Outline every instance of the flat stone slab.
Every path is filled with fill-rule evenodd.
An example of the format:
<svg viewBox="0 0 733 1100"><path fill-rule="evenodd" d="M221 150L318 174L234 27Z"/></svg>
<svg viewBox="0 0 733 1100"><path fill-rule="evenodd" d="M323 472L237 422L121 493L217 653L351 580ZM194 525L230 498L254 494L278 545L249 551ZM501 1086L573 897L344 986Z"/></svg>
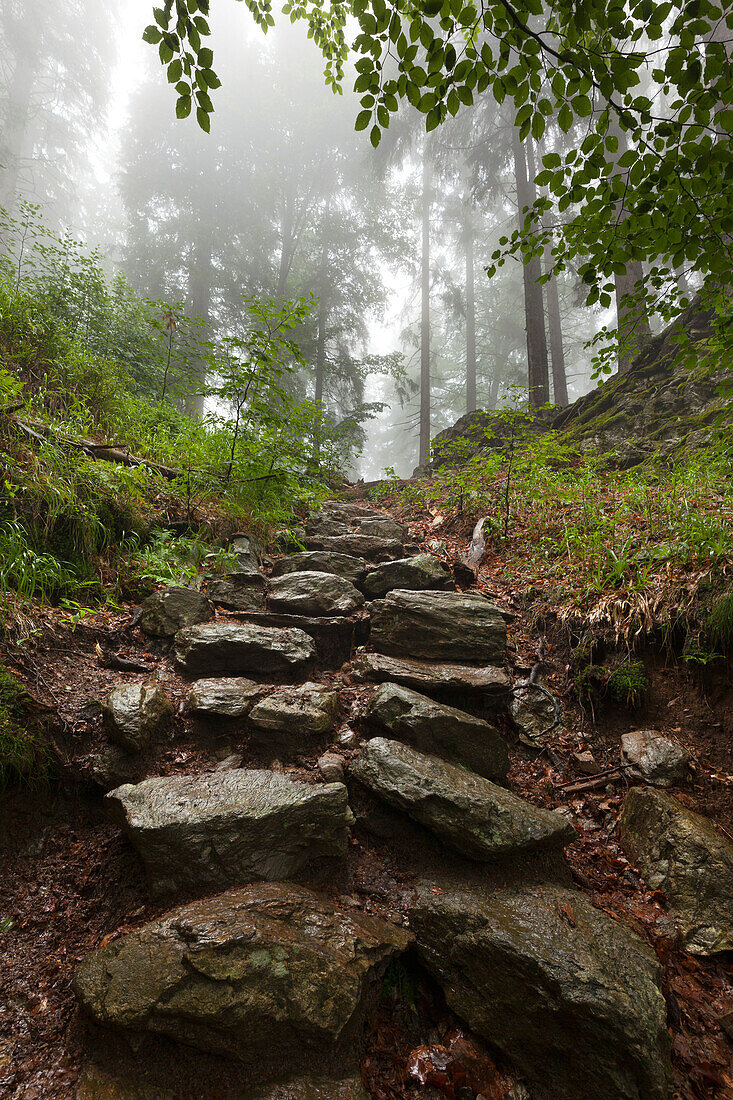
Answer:
<svg viewBox="0 0 733 1100"><path fill-rule="evenodd" d="M389 805L404 812L467 858L482 862L495 860L514 853L539 849L562 848L576 837L575 830L563 817L551 811L536 807L505 789L467 770L393 740L373 738L364 745L358 758L350 765L350 774Z"/></svg>
<svg viewBox="0 0 733 1100"><path fill-rule="evenodd" d="M356 532L346 535L333 537L315 536L307 540L307 548L346 554L363 557L367 559L383 561L404 556L404 550L402 542L396 539L364 534Z"/></svg>
<svg viewBox="0 0 733 1100"><path fill-rule="evenodd" d="M187 695L187 706L194 714L226 718L242 718L248 713L256 701L267 689L247 678L241 677L223 677L197 680Z"/></svg>
<svg viewBox="0 0 733 1100"><path fill-rule="evenodd" d="M351 678L357 682L380 682L391 681L429 693L434 692L473 695L493 700L504 700L511 689L511 680L504 670L490 666L481 668L448 663L440 663L393 657L378 653L360 653L354 660L351 667Z"/></svg>
<svg viewBox="0 0 733 1100"><path fill-rule="evenodd" d="M492 664L503 659L506 642L506 624L501 609L481 595L446 592L393 590L383 600L374 602L371 607L372 622L370 640L375 650L388 655L454 661L466 661L476 664Z"/></svg>
<svg viewBox="0 0 733 1100"><path fill-rule="evenodd" d="M136 785L123 785L105 796L143 861L152 893L155 897L217 889L252 880L294 879L319 881L345 857L351 816L347 801L347 792L344 784L304 784L267 770L234 769L195 776L152 777Z"/></svg>
<svg viewBox="0 0 733 1100"><path fill-rule="evenodd" d="M565 1100L667 1100L669 1074L665 1000L661 991L661 968L652 949L625 925L596 909L578 892L549 884L518 890L486 890L440 881L419 883L411 920L422 962L443 987L448 1005L480 1035L507 1054L532 1083Z"/></svg>
<svg viewBox="0 0 733 1100"><path fill-rule="evenodd" d="M342 911L326 899L298 886L276 883L252 885L182 906L92 952L77 968L73 987L84 1009L101 1025L160 1034L211 1053L228 1056L255 1066L260 1077L280 1077L289 1070L301 1072L311 1056L325 1055L356 1062L365 1016L378 995L385 967L408 947L412 937L405 931L371 916ZM342 1100L341 1094L325 1092L324 1099Z"/></svg>
<svg viewBox="0 0 733 1100"><path fill-rule="evenodd" d="M339 700L338 694L317 683L307 683L301 686L278 689L256 704L249 715L249 725L261 733L278 735L273 739L280 743L284 739L292 743L293 747L299 747L305 739L324 736L333 730L335 723Z"/></svg>
<svg viewBox="0 0 733 1100"><path fill-rule="evenodd" d="M156 684L126 683L114 688L103 704L103 711L110 739L130 753L136 753L145 749L155 734L173 719L173 705L165 691Z"/></svg>
<svg viewBox="0 0 733 1100"><path fill-rule="evenodd" d="M143 601L140 627L144 633L154 637L172 637L181 629L212 620L214 616L214 607L204 594L192 588L170 586L153 593Z"/></svg>
<svg viewBox="0 0 733 1100"><path fill-rule="evenodd" d="M638 730L623 735L621 739L622 755L626 763L630 766L627 773L658 787L670 787L685 780L689 772L690 756L677 742L653 730Z"/></svg>
<svg viewBox="0 0 733 1100"><path fill-rule="evenodd" d="M299 673L314 661L316 653L313 641L306 633L296 628L273 628L255 624L225 622L191 627L179 632L175 639L175 653L177 661L188 674L199 676L255 673L266 674Z"/></svg>
<svg viewBox="0 0 733 1100"><path fill-rule="evenodd" d="M414 556L383 563L367 573L361 588L369 599L383 598L392 589L411 590L447 589L453 586L450 568L432 554L419 554Z"/></svg>
<svg viewBox="0 0 733 1100"><path fill-rule="evenodd" d="M670 912L681 929L685 949L693 954L710 955L733 949L733 844L717 831L710 820L685 808L674 797L648 787L634 787L625 795L619 822L622 847L628 858L637 865L649 887L662 892Z"/></svg>
<svg viewBox="0 0 733 1100"><path fill-rule="evenodd" d="M269 607L275 611L312 616L348 616L364 606L364 597L350 581L338 575L316 571L305 571L286 574L271 580L268 597Z"/></svg>
<svg viewBox="0 0 733 1100"><path fill-rule="evenodd" d="M407 537L407 530L395 520L387 516L381 517L370 517L359 520L358 531L360 535L367 535L396 540L404 544Z"/></svg>
<svg viewBox="0 0 733 1100"><path fill-rule="evenodd" d="M325 551L305 551L277 559L272 567L272 577L279 577L292 572L315 571L340 576L349 581L355 586L359 586L367 571L368 566L365 558L352 555Z"/></svg>
<svg viewBox="0 0 733 1100"><path fill-rule="evenodd" d="M433 753L450 762L464 765L481 776L496 780L505 780L509 769L509 758L506 744L500 732L490 724L463 711L435 702L427 697L401 685L384 683L375 692L367 707L365 718L368 725L386 731L393 738L407 742L423 752Z"/></svg>

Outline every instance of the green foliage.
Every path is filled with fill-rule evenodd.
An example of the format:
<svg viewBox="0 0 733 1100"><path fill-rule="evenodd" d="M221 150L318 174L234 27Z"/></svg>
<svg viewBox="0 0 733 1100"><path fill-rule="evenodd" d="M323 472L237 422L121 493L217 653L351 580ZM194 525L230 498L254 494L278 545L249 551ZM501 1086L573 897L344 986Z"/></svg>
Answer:
<svg viewBox="0 0 733 1100"><path fill-rule="evenodd" d="M226 572L236 570L236 554L224 548L216 548L200 537L176 536L169 530L158 529L151 532L150 540L141 550L134 561L137 578L163 584L180 583L192 579L201 572Z"/></svg>
<svg viewBox="0 0 733 1100"><path fill-rule="evenodd" d="M649 684L643 663L630 661L622 664L611 672L607 679L606 689L609 695L619 704L629 709L638 709L643 703L649 688Z"/></svg>
<svg viewBox="0 0 733 1100"><path fill-rule="evenodd" d="M0 665L0 792L12 784L32 785L42 780L46 776L50 755L47 740L35 727L28 715L28 697L24 688L4 666Z"/></svg>
<svg viewBox="0 0 733 1100"><path fill-rule="evenodd" d="M706 634L712 646L724 653L730 652L733 647L733 590L722 594L714 603L707 617L706 628Z"/></svg>

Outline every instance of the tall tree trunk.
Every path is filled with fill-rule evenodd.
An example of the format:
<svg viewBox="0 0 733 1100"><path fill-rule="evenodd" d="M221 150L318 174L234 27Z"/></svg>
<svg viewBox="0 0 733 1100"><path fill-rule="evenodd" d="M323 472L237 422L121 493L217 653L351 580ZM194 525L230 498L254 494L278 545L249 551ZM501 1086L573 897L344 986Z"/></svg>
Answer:
<svg viewBox="0 0 733 1100"><path fill-rule="evenodd" d="M476 347L475 324L475 283L474 260L474 227L472 217L473 212L469 204L466 220L465 230L466 300L466 412L470 413L476 410ZM469 203L468 197L465 202Z"/></svg>
<svg viewBox="0 0 733 1100"><path fill-rule="evenodd" d="M293 249L293 236L295 220L293 206L294 198L290 189L285 196L281 232L281 243L276 294L277 299L284 299L287 286L287 281L292 263Z"/></svg>
<svg viewBox="0 0 733 1100"><path fill-rule="evenodd" d="M13 209L18 188L21 168L24 158L32 153L26 146L30 121L32 95L40 64L39 49L34 49L31 42L26 41L27 35L22 33L13 74L8 90L9 94L6 129L2 141L2 150L0 194L0 202L9 212Z"/></svg>
<svg viewBox="0 0 733 1100"><path fill-rule="evenodd" d="M534 256L523 267L523 277L528 367L528 389L530 406L535 409L549 402L549 387L548 358L542 285L539 281L542 273L540 257ZM534 183L528 179L527 166L524 149L520 141L518 128L512 126L513 153L518 209L518 216L520 231L524 225L523 208L532 206L535 198Z"/></svg>
<svg viewBox="0 0 733 1100"><path fill-rule="evenodd" d="M317 421L314 436L314 463L316 468L320 468L320 456L322 425L322 413L326 359L326 344L327 310L325 290L325 272L327 251L324 244L322 256L322 272L323 278L318 308L317 323L316 363L315 380L315 400Z"/></svg>
<svg viewBox="0 0 733 1100"><path fill-rule="evenodd" d="M547 313L547 330L549 335L553 388L553 399L555 404L565 408L568 403L567 383L558 287L556 277L550 273L552 268L551 252L545 249L544 257L546 274L550 274L548 281L544 284ZM527 158L529 179L533 180L536 176L536 167L533 142L528 138L527 145Z"/></svg>
<svg viewBox="0 0 733 1100"><path fill-rule="evenodd" d="M430 332L430 215L432 176L429 150L426 143L423 149L422 208L422 249L421 272L421 350L419 463L423 465L429 461L430 451L431 425Z"/></svg>
<svg viewBox="0 0 733 1100"><path fill-rule="evenodd" d="M204 227L200 224L190 255L188 289L188 312L191 317L200 320L201 326L198 335L202 342L210 338L211 304L213 269L210 243L204 235ZM202 416L204 407L204 392L207 364L205 359L201 356L192 359L188 390L185 396L186 411L192 416Z"/></svg>
<svg viewBox="0 0 733 1100"><path fill-rule="evenodd" d="M625 272L614 274L617 317L617 330L619 346L618 361L618 373L624 373L628 370L643 344L651 335L651 331L645 303L634 301L636 293L642 288L644 275L641 261L628 258L625 263ZM615 111L610 111L609 133L617 137L618 143L617 158L629 149L626 134L621 126ZM616 206L615 215L620 226L629 214L623 207L623 200L619 200Z"/></svg>

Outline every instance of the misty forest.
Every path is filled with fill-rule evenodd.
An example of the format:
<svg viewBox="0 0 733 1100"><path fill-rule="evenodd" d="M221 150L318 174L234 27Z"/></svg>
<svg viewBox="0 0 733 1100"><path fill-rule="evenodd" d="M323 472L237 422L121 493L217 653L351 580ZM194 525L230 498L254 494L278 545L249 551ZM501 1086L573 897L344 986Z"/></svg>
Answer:
<svg viewBox="0 0 733 1100"><path fill-rule="evenodd" d="M733 1096L733 8L727 0L282 0L0 0L0 1096L16 1100L723 1100Z"/></svg>

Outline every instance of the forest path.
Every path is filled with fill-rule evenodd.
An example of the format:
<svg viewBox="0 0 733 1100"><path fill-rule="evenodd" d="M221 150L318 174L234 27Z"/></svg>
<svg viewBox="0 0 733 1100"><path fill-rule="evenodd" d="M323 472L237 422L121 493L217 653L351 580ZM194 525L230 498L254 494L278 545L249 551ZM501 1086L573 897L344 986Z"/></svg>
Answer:
<svg viewBox="0 0 733 1100"><path fill-rule="evenodd" d="M11 1002L18 1030L8 1058L12 1095L140 1100L183 1096L321 1100L451 1096L661 1098L668 1094L667 1010L654 944L669 937L669 917L620 849L616 822L626 784L625 771L593 756L569 724L556 654L529 631L504 591L491 593L444 544L427 554L401 522L370 506L334 500L306 522L302 548L263 566L253 540L238 538L238 572L155 594L102 645L96 695L106 698L103 717L75 696L65 742L69 771L108 792L102 803L90 788L20 828L31 835L9 878L14 910L26 913L1 939L19 972ZM720 1044L706 1035L705 1053L726 1071ZM725 993L727 977L717 975L712 997ZM726 870L727 851L714 850L718 869ZM708 911L699 911L698 926L715 924ZM70 980L86 1013L74 1010Z"/></svg>

